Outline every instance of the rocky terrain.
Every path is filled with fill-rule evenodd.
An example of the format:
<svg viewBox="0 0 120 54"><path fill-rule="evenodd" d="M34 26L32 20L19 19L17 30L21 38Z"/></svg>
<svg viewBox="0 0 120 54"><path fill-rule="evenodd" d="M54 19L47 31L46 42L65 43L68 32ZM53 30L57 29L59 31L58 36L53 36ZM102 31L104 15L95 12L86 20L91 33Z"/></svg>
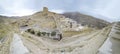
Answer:
<svg viewBox="0 0 120 54"><path fill-rule="evenodd" d="M102 25L100 28L100 29L93 27L89 27L89 24L83 25L81 24L83 23L79 23L74 20L63 16L63 15L52 12L49 11L48 8L44 7L43 10L44 11L41 11L29 16L17 17L9 17L1 16L0 19L1 19L0 26L0 54L107 54L105 53L114 54L119 54L120 44L119 45L120 26L120 22L114 22L113 24L109 24L109 23L105 21L105 23L102 22L98 20L101 23L99 24L103 23ZM104 46L108 45L107 49L109 50L106 50ZM109 44L110 41L113 42L111 43L112 45ZM105 26L103 26L104 23L105 24ZM94 20L93 21L95 24ZM96 19L95 21L97 22ZM110 40L109 42L109 38Z"/></svg>
<svg viewBox="0 0 120 54"><path fill-rule="evenodd" d="M105 27L110 24L110 23L104 20L99 19L94 17L83 14L82 14L78 12L64 12L66 13L62 14L63 15L66 17L71 18L69 19L73 19L79 23L83 24L84 25L89 25L87 26L92 27L100 29Z"/></svg>

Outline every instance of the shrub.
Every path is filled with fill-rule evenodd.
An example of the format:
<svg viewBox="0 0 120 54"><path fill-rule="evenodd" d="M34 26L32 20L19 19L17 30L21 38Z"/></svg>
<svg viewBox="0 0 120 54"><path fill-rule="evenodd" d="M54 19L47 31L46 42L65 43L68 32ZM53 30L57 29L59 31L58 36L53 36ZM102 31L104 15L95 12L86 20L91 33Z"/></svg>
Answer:
<svg viewBox="0 0 120 54"><path fill-rule="evenodd" d="M38 32L37 35L40 36L41 36L41 32Z"/></svg>
<svg viewBox="0 0 120 54"><path fill-rule="evenodd" d="M55 36L56 34L57 33L53 31L51 34L51 36Z"/></svg>
<svg viewBox="0 0 120 54"><path fill-rule="evenodd" d="M42 35L45 36L46 34L46 32L42 32Z"/></svg>
<svg viewBox="0 0 120 54"><path fill-rule="evenodd" d="M32 29L27 29L27 32L30 32L31 30Z"/></svg>
<svg viewBox="0 0 120 54"><path fill-rule="evenodd" d="M34 30L31 30L30 32L31 34L35 34Z"/></svg>
<svg viewBox="0 0 120 54"><path fill-rule="evenodd" d="M46 33L48 37L50 34L50 33Z"/></svg>

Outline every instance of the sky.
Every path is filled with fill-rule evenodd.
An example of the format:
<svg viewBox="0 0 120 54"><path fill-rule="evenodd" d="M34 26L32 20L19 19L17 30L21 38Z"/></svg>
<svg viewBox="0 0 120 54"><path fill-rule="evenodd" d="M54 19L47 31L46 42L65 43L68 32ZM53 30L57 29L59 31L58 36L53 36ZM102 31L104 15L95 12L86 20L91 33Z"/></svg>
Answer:
<svg viewBox="0 0 120 54"><path fill-rule="evenodd" d="M36 12L41 11L42 11L43 6L44 7L48 7L49 9L49 11L56 12L56 13L71 12L77 12L77 11L81 13L93 16L99 18L106 20L110 22L116 21L120 20L120 0L0 0L0 15L11 16L19 16L30 15Z"/></svg>

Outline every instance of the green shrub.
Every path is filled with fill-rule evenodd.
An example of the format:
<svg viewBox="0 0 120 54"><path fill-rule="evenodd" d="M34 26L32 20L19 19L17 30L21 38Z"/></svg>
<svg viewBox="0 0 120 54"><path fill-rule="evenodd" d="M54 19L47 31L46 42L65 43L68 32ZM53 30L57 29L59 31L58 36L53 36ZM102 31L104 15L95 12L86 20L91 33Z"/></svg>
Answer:
<svg viewBox="0 0 120 54"><path fill-rule="evenodd" d="M42 35L45 36L46 34L46 32L42 32Z"/></svg>
<svg viewBox="0 0 120 54"><path fill-rule="evenodd" d="M48 37L50 34L50 33L46 33Z"/></svg>
<svg viewBox="0 0 120 54"><path fill-rule="evenodd" d="M41 36L41 32L38 32L37 35L40 36Z"/></svg>
<svg viewBox="0 0 120 54"><path fill-rule="evenodd" d="M30 32L31 30L32 29L27 29L27 32Z"/></svg>
<svg viewBox="0 0 120 54"><path fill-rule="evenodd" d="M31 34L35 34L34 30L31 30L30 32Z"/></svg>
<svg viewBox="0 0 120 54"><path fill-rule="evenodd" d="M53 31L51 34L51 36L55 36L56 34L57 33Z"/></svg>

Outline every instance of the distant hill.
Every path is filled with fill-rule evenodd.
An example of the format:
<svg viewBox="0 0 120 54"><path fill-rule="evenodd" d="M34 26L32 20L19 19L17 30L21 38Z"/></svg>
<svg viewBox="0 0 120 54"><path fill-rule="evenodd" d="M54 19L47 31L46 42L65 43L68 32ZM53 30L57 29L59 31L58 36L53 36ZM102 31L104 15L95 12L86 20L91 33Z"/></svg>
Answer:
<svg viewBox="0 0 120 54"><path fill-rule="evenodd" d="M13 21L17 19L19 19L19 17L12 17L4 16L0 15L0 23L4 23L7 22L8 23Z"/></svg>
<svg viewBox="0 0 120 54"><path fill-rule="evenodd" d="M78 22L79 23L81 23L83 25L88 25L89 27L93 27L101 29L101 28L105 27L110 24L110 23L104 20L100 19L90 16L82 14L78 12L68 12L61 14L68 18L70 18Z"/></svg>
<svg viewBox="0 0 120 54"><path fill-rule="evenodd" d="M10 28L12 28L10 24L9 23L11 20L11 18L4 16L0 16L0 41L1 39L1 38L6 37L9 33L10 32L13 30Z"/></svg>

